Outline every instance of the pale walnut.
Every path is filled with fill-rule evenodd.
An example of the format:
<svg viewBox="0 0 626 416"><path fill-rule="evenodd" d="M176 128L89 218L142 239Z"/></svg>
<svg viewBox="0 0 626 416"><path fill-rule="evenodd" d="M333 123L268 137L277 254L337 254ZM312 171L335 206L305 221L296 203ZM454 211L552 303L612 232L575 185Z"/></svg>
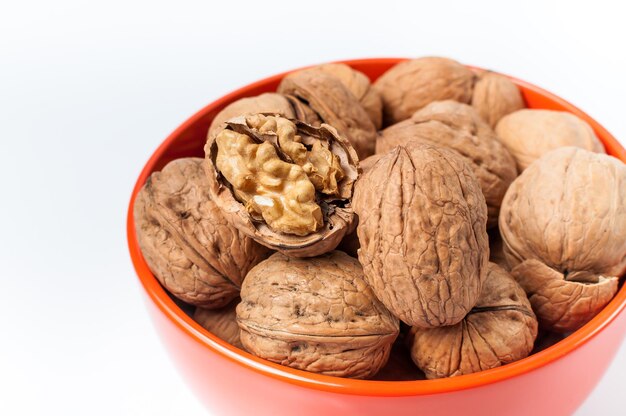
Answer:
<svg viewBox="0 0 626 416"><path fill-rule="evenodd" d="M413 113L431 102L449 99L465 103L469 103L472 97L472 92L475 75L472 71L456 61L450 59L438 57L424 57L399 63L383 74L374 84L375 88L379 91L383 102L383 115L384 125L391 125L410 118Z"/></svg>
<svg viewBox="0 0 626 416"><path fill-rule="evenodd" d="M478 297L488 261L488 241L486 229L487 209L478 181L462 157L454 151L428 144L418 143L408 148L399 146L392 152L384 156L357 182L353 203L358 219L357 233L361 246L358 253L367 280L377 296L393 314L409 325L432 327L456 324L472 309Z"/></svg>
<svg viewBox="0 0 626 416"><path fill-rule="evenodd" d="M413 327L410 334L411 356L418 367L423 370L428 379L459 376L498 367L527 357L533 348L538 329L537 320L522 288L506 271L493 263L489 263L487 275L478 302L462 321L454 325L429 329Z"/></svg>
<svg viewBox="0 0 626 416"><path fill-rule="evenodd" d="M608 303L617 291L619 278L626 270L626 169L626 165L612 157L573 147L565 147L551 151L533 163L513 182L503 201L499 224L504 246L504 252L513 274L525 290L543 328L558 332L573 331L587 322Z"/></svg>
<svg viewBox="0 0 626 416"><path fill-rule="evenodd" d="M364 280L362 268L357 260L339 251L334 251L318 257L307 259L292 258L276 253L249 272L243 285L241 293L241 302L237 307L237 318L241 331L241 340L245 348L253 354L276 363L299 369L338 377L371 378L387 361L393 343L399 332L398 321L376 298Z"/></svg>
<svg viewBox="0 0 626 416"><path fill-rule="evenodd" d="M226 127L226 122L235 117L248 114L264 113L277 114L290 119L296 118L305 121L307 121L298 116L296 111L288 97L275 93L265 93L258 96L243 98L236 101L228 105L216 115L211 124L207 136L214 137Z"/></svg>
<svg viewBox="0 0 626 416"><path fill-rule="evenodd" d="M314 112L318 114L321 121L332 126L351 143L361 160L374 153L376 134L376 129L372 121L358 99L344 84L339 78L319 69L310 69L295 72L288 75L283 79L278 88L279 93L294 96L308 105Z"/></svg>
<svg viewBox="0 0 626 416"><path fill-rule="evenodd" d="M599 153L605 153L604 147L591 128L586 122L574 115L566 112L535 109L524 109L512 113L502 118L496 126L496 133L500 141L504 144L516 161L518 169L521 173L525 169L534 161L550 151L560 147L573 146Z"/></svg>
<svg viewBox="0 0 626 416"><path fill-rule="evenodd" d="M332 127L324 124L318 129L297 121L291 121L278 116L256 114L238 117L229 121L226 128L215 137L209 139L205 147L206 158L205 168L209 181L209 193L231 224L260 243L289 255L300 257L315 256L334 249L346 233L353 230L353 214L350 202L354 183L358 176L358 159L354 150Z"/></svg>
<svg viewBox="0 0 626 416"><path fill-rule="evenodd" d="M377 130L382 127L382 102L379 92L373 88L369 79L365 74L352 68L345 64L339 63L330 63L317 66L314 68L337 77L359 101L372 121Z"/></svg>
<svg viewBox="0 0 626 416"><path fill-rule="evenodd" d="M171 294L188 303L209 308L218 308L224 306L238 295L241 284L247 272L255 265L269 255L269 250L230 226L208 194L208 181L202 169L203 160L199 158L186 158L172 161L159 172L153 173L137 195L134 206L134 217L138 242L145 260L157 279Z"/></svg>
<svg viewBox="0 0 626 416"><path fill-rule="evenodd" d="M475 108L482 119L494 129L499 120L506 115L526 107L521 93L518 87L507 77L497 73L489 71L480 71L475 84L471 101L471 105Z"/></svg>
<svg viewBox="0 0 626 416"><path fill-rule="evenodd" d="M497 225L501 202L508 187L517 175L514 159L499 141L494 132L480 117L475 109L469 105L450 100L433 102L413 114L411 118L385 129L381 133L376 145L376 154L386 153L398 145L410 146L415 142L428 142L453 149L464 157L478 179L488 207L488 228Z"/></svg>
<svg viewBox="0 0 626 416"><path fill-rule="evenodd" d="M219 338L232 345L238 348L243 349L240 339L240 332L236 317L236 307L240 300L237 298L229 304L219 309L209 309L198 307L193 315L193 319L204 328Z"/></svg>

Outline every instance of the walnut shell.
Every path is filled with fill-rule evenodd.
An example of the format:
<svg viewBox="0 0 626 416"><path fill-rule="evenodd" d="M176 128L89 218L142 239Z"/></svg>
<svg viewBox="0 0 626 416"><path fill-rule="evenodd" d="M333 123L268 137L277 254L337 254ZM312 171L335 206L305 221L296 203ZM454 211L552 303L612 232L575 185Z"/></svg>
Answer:
<svg viewBox="0 0 626 416"><path fill-rule="evenodd" d="M318 201L324 217L322 228L307 235L291 235L272 230L263 220L251 216L244 204L236 199L231 185L224 178L215 165L218 151L216 138L209 137L205 149L206 156L204 165L208 180L208 192L230 224L259 243L290 256L299 257L313 257L333 250L345 235L354 229L354 216L351 204L353 186L358 176L358 157L349 142L339 135L333 127L325 124L318 128L313 127L299 121L293 120L304 143L322 142L337 157L345 175L338 183L338 195L328 195L318 194ZM247 124L250 117L239 117L229 121L226 128L248 136L257 143L271 142L282 159L289 160L280 147L275 132L261 132Z"/></svg>
<svg viewBox="0 0 626 416"><path fill-rule="evenodd" d="M374 84L375 88L379 91L383 102L383 115L384 125L391 125L409 118L416 111L433 101L445 100L449 99L465 103L469 103L472 97L472 91L475 75L472 71L454 60L438 57L425 57L399 63L383 74Z"/></svg>
<svg viewBox="0 0 626 416"><path fill-rule="evenodd" d="M409 325L431 327L456 324L469 312L477 300L488 261L488 239L486 230L487 208L477 180L467 164L456 152L428 144L419 143L409 148L400 146L380 159L356 184L353 205L359 221L357 232L361 247L357 252L367 280L377 296L393 314Z"/></svg>
<svg viewBox="0 0 626 416"><path fill-rule="evenodd" d="M333 251L322 256L309 259L295 259L276 253L252 269L247 276L241 291L242 300L237 309L237 317L241 332L241 340L246 349L255 355L280 364L303 370L339 377L370 378L386 363L393 343L399 332L399 322L376 298L364 280L362 269L357 260L339 251Z"/></svg>
<svg viewBox="0 0 626 416"><path fill-rule="evenodd" d="M410 334L413 338L411 344L411 355L416 365L424 371L428 379L458 376L498 367L527 357L533 348L538 329L537 320L522 288L506 271L493 263L489 263L487 275L477 304L462 321L452 326L425 329L413 327Z"/></svg>
<svg viewBox="0 0 626 416"><path fill-rule="evenodd" d="M330 63L317 66L315 68L334 76L340 80L347 88L359 101L378 131L382 126L382 100L378 91L373 88L369 79L365 74L352 68L345 64L339 63Z"/></svg>
<svg viewBox="0 0 626 416"><path fill-rule="evenodd" d="M481 71L474 86L471 104L477 111L481 118L494 129L499 120L506 115L526 107L519 88L507 77L490 71Z"/></svg>
<svg viewBox="0 0 626 416"><path fill-rule="evenodd" d="M489 230L489 248L490 254L489 261L498 265L504 269L510 272L510 268L507 261L506 257L504 253L504 247L502 238L497 228Z"/></svg>
<svg viewBox="0 0 626 416"><path fill-rule="evenodd" d="M209 308L223 307L238 295L241 284L248 270L269 255L270 251L230 226L208 194L208 181L202 169L203 160L199 158L185 158L172 161L159 172L153 173L138 194L134 206L134 215L138 241L144 257L154 275L165 288L176 297L188 303Z"/></svg>
<svg viewBox="0 0 626 416"><path fill-rule="evenodd" d="M218 309L209 309L198 307L193 315L193 319L204 328L216 336L228 343L238 348L243 349L240 339L240 332L236 317L236 307L240 300L237 298L225 307Z"/></svg>
<svg viewBox="0 0 626 416"><path fill-rule="evenodd" d="M386 381L405 381L422 380L426 379L424 374L413 362L408 348L404 345L407 341L398 337L391 350L390 356L386 364L373 378L373 380Z"/></svg>
<svg viewBox="0 0 626 416"><path fill-rule="evenodd" d="M573 147L565 147L551 151L533 163L513 182L503 201L499 225L504 244L504 251L514 276L526 291L540 323L545 329L560 332L573 331L585 323L607 304L617 291L618 279L626 270L626 169L626 165L612 157Z"/></svg>
<svg viewBox="0 0 626 416"><path fill-rule="evenodd" d="M247 114L265 113L278 114L287 118L292 119L297 118L306 122L306 120L298 116L290 100L286 97L280 94L274 93L264 93L258 96L243 98L236 101L228 105L216 115L211 124L208 133L208 137L213 137L226 127L226 122L230 119Z"/></svg>
<svg viewBox="0 0 626 416"><path fill-rule="evenodd" d="M389 127L382 131L376 145L376 153L386 153L398 145L407 145L412 142L428 142L453 149L465 157L477 178L484 194L488 209L488 228L497 225L500 206L506 190L517 174L514 160L507 150L498 140L492 129L481 119L476 110L469 105L450 100L433 102L418 111L409 119Z"/></svg>
<svg viewBox="0 0 626 416"><path fill-rule="evenodd" d="M317 113L322 121L336 128L339 133L348 139L356 151L359 158L363 159L374 153L376 137L376 129L372 121L358 99L344 84L338 77L314 68L292 73L286 76L279 85L278 92L283 94L292 95L307 103L309 107Z"/></svg>
<svg viewBox="0 0 626 416"><path fill-rule="evenodd" d="M605 153L603 145L596 136L591 127L584 121L572 114L565 112L549 110L529 109L524 109L512 113L502 118L496 126L496 133L501 142L505 145L516 161L519 172L527 168L531 163L553 149L566 146L573 146L599 153Z"/></svg>

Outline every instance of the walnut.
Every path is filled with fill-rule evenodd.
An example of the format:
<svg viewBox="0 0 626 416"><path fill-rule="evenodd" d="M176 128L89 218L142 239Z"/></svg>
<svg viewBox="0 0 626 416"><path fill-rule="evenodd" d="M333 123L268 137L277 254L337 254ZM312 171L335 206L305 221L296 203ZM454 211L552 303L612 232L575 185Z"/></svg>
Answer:
<svg viewBox="0 0 626 416"><path fill-rule="evenodd" d="M347 65L339 63L330 63L317 66L315 68L334 76L340 80L347 88L359 101L378 131L382 126L382 101L379 93L371 85L369 78L363 73L352 68Z"/></svg>
<svg viewBox="0 0 626 416"><path fill-rule="evenodd" d="M514 160L503 145L499 142L494 132L479 116L476 110L468 105L449 100L432 102L417 112L409 119L389 127L382 131L376 145L376 153L386 153L398 145L407 145L412 142L429 142L452 149L464 156L478 179L488 207L488 228L497 225L499 209L506 190L517 174Z"/></svg>
<svg viewBox="0 0 626 416"><path fill-rule="evenodd" d="M426 57L402 62L396 65L383 74L374 84L375 88L379 91L383 102L383 113L384 125L390 125L409 118L416 111L433 101L450 99L468 104L472 97L472 91L475 75L472 71L454 60L438 57Z"/></svg>
<svg viewBox="0 0 626 416"><path fill-rule="evenodd" d="M228 105L216 115L211 124L208 133L208 137L214 137L225 128L228 120L242 115L260 113L266 113L277 114L290 119L297 118L303 120L296 115L296 111L288 98L280 94L274 93L265 93L255 97L242 98Z"/></svg>
<svg viewBox="0 0 626 416"><path fill-rule="evenodd" d="M487 208L477 180L467 164L456 152L428 144L418 143L408 148L400 146L380 159L357 183L353 203L359 221L357 231L361 248L357 252L367 280L376 295L392 313L407 324L425 327L451 325L460 321L474 305L478 297L488 261L488 241L486 229Z"/></svg>
<svg viewBox="0 0 626 416"><path fill-rule="evenodd" d="M317 113L322 121L336 128L339 133L348 139L356 151L359 158L363 159L374 153L375 142L377 134L375 126L356 96L349 90L339 78L324 71L313 68L292 73L286 76L279 85L277 92L294 96L308 104L311 109Z"/></svg>
<svg viewBox="0 0 626 416"><path fill-rule="evenodd" d="M423 380L426 378L424 374L413 362L411 358L410 353L405 345L406 341L399 336L395 343L393 344L389 358L386 365L373 377L373 380L388 381L402 381Z"/></svg>
<svg viewBox="0 0 626 416"><path fill-rule="evenodd" d="M376 298L364 280L362 269L357 260L339 251L334 251L321 256L308 259L295 259L276 253L250 271L243 285L241 293L242 302L237 306L237 318L241 331L241 341L247 350L262 358L298 369L339 377L370 378L386 363L391 347L399 332L398 321Z"/></svg>
<svg viewBox="0 0 626 416"><path fill-rule="evenodd" d="M619 278L626 270L626 169L626 165L612 157L573 147L563 147L550 152L533 163L513 182L503 201L499 225L504 244L504 251L514 276L525 290L543 328L557 332L573 331L591 319L606 305L617 291Z"/></svg>
<svg viewBox="0 0 626 416"><path fill-rule="evenodd" d="M510 114L502 118L496 126L496 132L499 139L504 144L515 159L520 172L527 168L532 162L551 150L565 146L575 146L591 151L601 153L605 152L603 146L589 125L584 121L570 113L558 111L533 109L523 109Z"/></svg>
<svg viewBox="0 0 626 416"><path fill-rule="evenodd" d="M493 263L489 263L487 275L478 302L462 321L452 326L425 329L416 327L412 328L411 356L418 367L424 371L428 379L457 376L494 368L527 357L533 348L533 344L537 335L537 320L523 290L506 271Z"/></svg>
<svg viewBox="0 0 626 416"><path fill-rule="evenodd" d="M260 243L289 255L299 257L315 256L334 249L346 233L353 230L353 212L350 204L353 186L358 176L358 159L354 150L346 140L339 136L334 128L324 124L318 129L297 121L293 122L278 116L269 116L257 114L238 117L229 121L226 128L215 137L209 139L205 147L206 159L205 167L209 180L209 193L231 224Z"/></svg>
<svg viewBox="0 0 626 416"><path fill-rule="evenodd" d="M504 269L510 272L510 268L506 259L504 252L503 241L501 236L497 228L489 230L489 242L490 254L489 261L494 263L498 265Z"/></svg>
<svg viewBox="0 0 626 416"><path fill-rule="evenodd" d="M198 307L193 315L193 319L204 328L219 338L232 345L238 348L243 349L240 339L240 332L236 317L236 307L240 300L237 298L225 307L218 309L209 309Z"/></svg>
<svg viewBox="0 0 626 416"><path fill-rule="evenodd" d="M199 158L186 158L172 161L159 172L153 173L138 194L134 205L134 215L138 240L145 260L159 282L172 294L185 302L209 308L218 308L225 305L238 295L241 284L247 272L255 265L269 255L269 251L229 225L207 193L208 181L202 169L203 160Z"/></svg>
<svg viewBox="0 0 626 416"><path fill-rule="evenodd" d="M519 88L507 77L490 71L480 71L477 80L475 84L471 101L471 105L476 108L481 118L494 129L499 120L506 115L524 108L525 104Z"/></svg>

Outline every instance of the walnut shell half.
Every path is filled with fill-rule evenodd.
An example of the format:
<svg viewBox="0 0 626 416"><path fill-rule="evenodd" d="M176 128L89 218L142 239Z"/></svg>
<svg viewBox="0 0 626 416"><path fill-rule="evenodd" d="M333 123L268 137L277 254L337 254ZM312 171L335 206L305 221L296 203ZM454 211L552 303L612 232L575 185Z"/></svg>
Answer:
<svg viewBox="0 0 626 416"><path fill-rule="evenodd" d="M416 365L424 371L428 379L457 376L494 368L526 357L531 351L538 332L537 320L522 288L506 271L493 263L489 263L487 275L478 302L462 321L452 326L425 329L413 327L410 334L411 355Z"/></svg>
<svg viewBox="0 0 626 416"><path fill-rule="evenodd" d="M357 234L361 247L357 252L367 280L377 296L393 314L409 325L431 327L456 324L470 311L478 298L488 259L488 239L486 230L487 208L477 180L461 156L451 150L427 144L419 143L409 148L400 146L380 159L357 182L353 204L358 220Z"/></svg>
<svg viewBox="0 0 626 416"><path fill-rule="evenodd" d="M338 77L322 70L312 68L289 74L283 79L278 88L279 93L294 96L303 101L314 111L318 114L322 122L332 126L352 144L361 160L374 153L376 137L376 129L368 114L362 106L357 98Z"/></svg>
<svg viewBox="0 0 626 416"><path fill-rule="evenodd" d="M379 91L383 102L383 113L384 125L391 125L409 118L416 111L433 101L445 100L449 99L465 103L469 103L472 97L472 91L475 75L472 71L456 61L450 59L438 57L425 57L399 63L384 73L374 84L375 88Z"/></svg>
<svg viewBox="0 0 626 416"><path fill-rule="evenodd" d="M575 330L594 316L616 294L619 278L626 270L626 171L626 165L612 157L573 147L563 147L550 152L530 165L513 183L504 198L500 218L500 231L504 244L504 252L513 274L527 292L540 322L545 329L562 332Z"/></svg>
<svg viewBox="0 0 626 416"><path fill-rule="evenodd" d="M357 260L339 251L333 251L322 256L309 259L295 259L276 253L252 269L247 276L241 291L242 300L237 309L237 317L241 332L241 340L245 348L253 354L280 364L312 372L341 377L370 378L386 363L393 343L399 332L399 322L376 298L364 280L362 269Z"/></svg>
<svg viewBox="0 0 626 416"><path fill-rule="evenodd" d="M518 169L521 172L537 159L548 152L557 148L567 146L573 146L599 153L605 153L604 147L591 128L585 121L570 113L558 111L537 109L524 109L512 113L502 118L496 126L496 133L500 141L504 144L516 161Z"/></svg>
<svg viewBox="0 0 626 416"><path fill-rule="evenodd" d="M333 250L339 243L345 234L352 231L354 216L351 204L353 186L358 176L358 157L349 142L340 136L334 128L324 123L319 129L298 121L290 121L279 116L249 115L230 120L226 129L215 137L209 137L205 149L206 158L204 166L208 177L208 190L212 198L232 225L261 244L290 256L299 257L311 257ZM325 170L311 167L310 160L332 165L328 175L320 179L317 174ZM224 146L229 143L233 155L220 156L220 139ZM241 168L234 176L224 168ZM242 138L249 142L245 146L233 142ZM247 171L253 165L259 169ZM221 156L223 165L218 162Z"/></svg>
<svg viewBox="0 0 626 416"><path fill-rule="evenodd" d="M172 161L159 172L153 173L138 194L134 206L134 214L137 236L142 253L151 270L164 287L175 296L188 303L209 308L218 308L225 305L238 295L240 285L249 269L269 255L269 250L230 226L208 194L208 181L202 169L203 160L199 158L186 158Z"/></svg>
<svg viewBox="0 0 626 416"><path fill-rule="evenodd" d="M515 160L497 138L494 131L482 120L475 109L469 105L450 100L433 102L418 111L409 119L389 127L382 131L376 145L376 153L386 153L398 145L408 145L413 142L428 142L453 149L464 157L477 177L488 207L488 228L497 225L501 202L508 187L517 175Z"/></svg>

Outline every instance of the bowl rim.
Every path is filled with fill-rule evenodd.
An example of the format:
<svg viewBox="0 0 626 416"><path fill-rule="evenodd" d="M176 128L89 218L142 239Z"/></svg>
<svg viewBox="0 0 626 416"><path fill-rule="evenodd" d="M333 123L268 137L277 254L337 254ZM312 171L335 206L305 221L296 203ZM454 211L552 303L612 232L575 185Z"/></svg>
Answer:
<svg viewBox="0 0 626 416"><path fill-rule="evenodd" d="M204 329L178 307L150 271L141 254L135 232L133 213L134 199L155 165L175 138L208 113L229 103L236 97L267 84L277 82L287 74L303 68L298 68L265 78L240 88L210 103L186 120L163 141L146 162L134 186L127 211L127 237L130 256L137 275L148 297L167 318L184 333L214 353L247 369L297 386L335 393L370 396L411 396L437 394L463 390L503 381L543 367L561 358L586 344L606 328L626 308L626 284L622 287L608 305L585 325L562 340L548 348L523 359L497 368L457 377L432 380L396 381L357 380L327 376L295 369L264 360L223 341ZM626 149L601 125L585 113L565 100L541 88L511 76L505 75L521 88L552 100L566 110L582 118L590 124L610 154L626 163ZM350 66L391 65L410 58L368 58L338 61Z"/></svg>

